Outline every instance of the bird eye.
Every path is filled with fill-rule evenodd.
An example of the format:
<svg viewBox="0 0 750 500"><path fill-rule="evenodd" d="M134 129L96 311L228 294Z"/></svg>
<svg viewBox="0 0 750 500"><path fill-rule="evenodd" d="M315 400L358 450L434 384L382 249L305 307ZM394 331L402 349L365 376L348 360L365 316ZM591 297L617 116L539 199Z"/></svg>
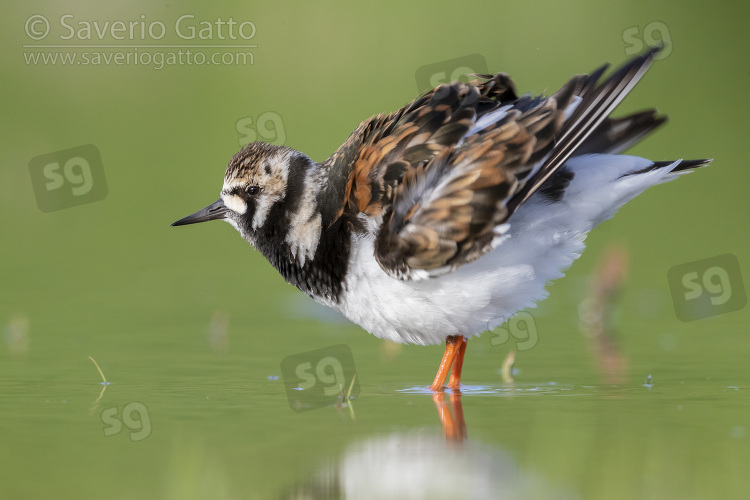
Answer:
<svg viewBox="0 0 750 500"><path fill-rule="evenodd" d="M248 186L245 188L245 192L249 195L253 196L259 194L261 190L260 186L254 185L250 185L252 186Z"/></svg>

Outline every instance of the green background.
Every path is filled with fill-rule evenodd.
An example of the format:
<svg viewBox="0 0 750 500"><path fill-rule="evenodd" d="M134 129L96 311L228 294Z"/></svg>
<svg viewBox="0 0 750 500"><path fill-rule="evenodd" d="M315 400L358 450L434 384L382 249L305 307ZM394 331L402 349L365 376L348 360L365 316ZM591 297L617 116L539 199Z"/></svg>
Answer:
<svg viewBox="0 0 750 500"><path fill-rule="evenodd" d="M667 278L669 268L730 252L750 281L746 147L748 135L748 5L740 2L707 5L679 2L435 2L428 4L323 2L130 3L32 2L4 4L0 24L2 74L0 184L0 498L278 498L310 489L310 498L336 497L319 477L356 484L385 463L410 463L377 480L423 493L438 485L447 497L482 497L481 484L496 484L491 495L542 498L745 498L750 497L750 436L748 308L687 323L676 319ZM423 388L431 381L443 347L393 347L316 309L224 223L170 229L169 224L217 199L226 163L239 147L238 122L269 112L282 123L287 144L322 162L361 121L372 114L395 110L416 96L415 72L422 66L479 53L491 70L510 73L520 92L553 92L572 75L590 71L607 61L619 64L637 49L628 33L641 33L663 22L672 45L615 114L656 106L671 122L631 151L654 160L714 157L709 168L644 193L590 235L586 253L551 290L551 297L532 313L539 343L516 357L516 384L503 384L498 371L513 343L492 346L490 334L469 343L464 379L470 388L462 398L469 438L460 449L445 445L435 404ZM163 21L169 32L159 43L190 44L174 36L173 22L184 13L201 20L250 20L257 26L252 66L53 65L26 64L24 44L61 43L59 17L67 13L76 21ZM352 348L361 392L352 409L331 407L298 413L290 410L279 365L285 357L341 343ZM109 191L102 201L46 213L38 209L28 165L35 157L86 144L99 148ZM613 314L616 350L625 363L616 384L602 375L592 343L579 329L578 305L587 297L589 277L613 244L628 254L629 272ZM145 440L130 441L128 430L106 437L101 413L134 402L145 405L152 430ZM28 17L40 14L53 24L49 41L33 42L23 30ZM354 450L372 445L374 462L358 469ZM95 357L110 383L100 400L100 376L87 356ZM77 43L127 44L109 37ZM422 485L421 465L434 479ZM401 444L388 454L389 439ZM196 43L235 43L213 39Z"/></svg>

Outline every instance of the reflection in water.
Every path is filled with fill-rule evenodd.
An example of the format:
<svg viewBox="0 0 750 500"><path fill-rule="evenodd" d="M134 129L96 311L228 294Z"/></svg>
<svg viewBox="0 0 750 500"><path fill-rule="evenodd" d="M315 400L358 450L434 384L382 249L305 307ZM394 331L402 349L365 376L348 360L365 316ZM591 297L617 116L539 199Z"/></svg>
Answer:
<svg viewBox="0 0 750 500"><path fill-rule="evenodd" d="M628 273L628 252L624 247L612 246L604 254L597 266L597 270L591 280L590 285L589 297L583 300L578 307L581 332L590 339L591 350L596 361L598 370L607 384L623 384L627 378L627 358L622 351L617 341L613 324L613 318L616 311L616 302Z"/></svg>
<svg viewBox="0 0 750 500"><path fill-rule="evenodd" d="M224 500L243 498L232 491L232 482L228 472L226 461L212 445L201 438L193 435L181 435L177 434L173 441L170 453L167 460L166 471L163 479L165 491L161 497L170 500L186 500L201 499Z"/></svg>
<svg viewBox="0 0 750 500"><path fill-rule="evenodd" d="M507 354L503 361L501 368L501 374L503 382L507 384L514 382L513 373L513 367L515 362L516 352L515 350L510 350Z"/></svg>
<svg viewBox="0 0 750 500"><path fill-rule="evenodd" d="M437 436L431 428L414 429L410 432L399 432L376 436L350 446L341 457L286 491L281 498L298 500L329 499L438 499L579 498L562 486L553 484L528 468L519 464L509 452L468 439L460 393L438 393L433 396L445 437Z"/></svg>
<svg viewBox="0 0 750 500"><path fill-rule="evenodd" d="M460 393L456 393L450 392L449 399L450 409L445 402L445 392L438 392L433 395L433 400L436 406L443 427L445 438L449 441L453 441L460 442L466 439L467 433Z"/></svg>
<svg viewBox="0 0 750 500"><path fill-rule="evenodd" d="M3 340L8 346L9 352L14 355L24 355L28 352L30 343L29 336L29 319L27 315L23 314L18 314L13 316L5 327L3 334Z"/></svg>
<svg viewBox="0 0 750 500"><path fill-rule="evenodd" d="M497 386L462 385L460 395L491 395L499 397L533 396L548 395L572 396L583 395L589 395L596 392L596 386L577 386L566 384L560 384L554 381L539 383L522 383L511 381L512 382ZM399 390L396 392L408 394L418 394L433 395L435 392L424 386L417 386Z"/></svg>
<svg viewBox="0 0 750 500"><path fill-rule="evenodd" d="M402 352L404 347L404 344L399 343L388 340L383 340L381 350L381 359L388 362L394 361Z"/></svg>
<svg viewBox="0 0 750 500"><path fill-rule="evenodd" d="M207 331L207 337L212 351L219 354L226 354L229 349L229 337L228 333L229 321L229 316L227 312L223 310L216 310L212 315Z"/></svg>

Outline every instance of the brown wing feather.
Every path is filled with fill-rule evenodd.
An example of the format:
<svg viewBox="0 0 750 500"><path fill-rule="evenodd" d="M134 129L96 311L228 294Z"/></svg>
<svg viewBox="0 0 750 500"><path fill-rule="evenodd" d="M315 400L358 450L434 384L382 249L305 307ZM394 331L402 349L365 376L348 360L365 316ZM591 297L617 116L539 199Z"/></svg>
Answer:
<svg viewBox="0 0 750 500"><path fill-rule="evenodd" d="M606 118L650 65L654 51L635 58L601 85L596 85L607 65L590 75L576 76L551 97L517 97L511 80L506 74L476 75L484 80L439 86L393 114L376 116L362 123L338 151L322 165L330 173L320 201L324 222L329 226L344 217L355 231L375 233L375 257L385 271L396 277L408 279L425 272L429 277L449 271L484 254L496 245L505 228L503 224L521 204L546 183L571 156L585 152L617 152L636 142L664 121L651 112L632 115L619 120ZM503 118L467 137L467 133L480 118L507 104L512 105ZM574 97L581 98L575 112L566 120L563 113Z"/></svg>
<svg viewBox="0 0 750 500"><path fill-rule="evenodd" d="M550 97L541 105L525 112L513 111L490 131L470 136L462 145L443 151L429 163L407 171L400 185L395 188L392 206L378 234L375 245L375 256L386 271L400 278L412 277L412 270L426 270L435 275L476 259L489 249L495 237L499 236L498 227L508 218L507 201L523 184L522 178L552 149L555 134L563 125L564 109L569 102L572 92L561 95L566 100L559 103L556 97Z"/></svg>
<svg viewBox="0 0 750 500"><path fill-rule="evenodd" d="M479 97L476 87L463 84L441 86L393 115L378 119L377 131L361 145L347 188L349 209L354 213L363 213L371 217L382 215L392 197L392 190L400 181L405 172L429 161L443 150L449 148L463 137L472 124L476 112L474 104Z"/></svg>
<svg viewBox="0 0 750 500"><path fill-rule="evenodd" d="M321 166L329 172L329 182L321 195L323 218L329 226L344 215L357 230L364 230L358 215L362 213L374 218L383 215L391 203L394 188L399 184L405 172L429 161L442 151L455 145L466 133L476 118L494 110L503 104L517 99L512 82L507 75L500 73L491 77L481 74L486 81L475 81L468 84L458 83L440 86L426 93L403 108L389 115L377 115L360 124L341 147Z"/></svg>

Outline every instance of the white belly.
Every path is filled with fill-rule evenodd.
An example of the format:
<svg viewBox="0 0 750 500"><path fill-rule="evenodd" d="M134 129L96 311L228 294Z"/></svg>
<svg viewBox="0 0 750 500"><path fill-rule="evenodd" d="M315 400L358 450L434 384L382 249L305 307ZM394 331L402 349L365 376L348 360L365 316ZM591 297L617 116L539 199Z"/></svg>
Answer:
<svg viewBox="0 0 750 500"><path fill-rule="evenodd" d="M426 345L443 342L448 335L462 335L470 337L503 323L517 311L533 306L548 295L544 288L549 280L562 276L562 269L568 267L583 249L582 240L567 240L548 249L533 262L529 262L529 252L514 250L511 240L476 261L461 267L452 273L435 278L418 281L400 281L389 276L382 270L373 257L373 243L371 239L361 239L355 246L345 292L339 308L344 315L378 337L394 341Z"/></svg>

